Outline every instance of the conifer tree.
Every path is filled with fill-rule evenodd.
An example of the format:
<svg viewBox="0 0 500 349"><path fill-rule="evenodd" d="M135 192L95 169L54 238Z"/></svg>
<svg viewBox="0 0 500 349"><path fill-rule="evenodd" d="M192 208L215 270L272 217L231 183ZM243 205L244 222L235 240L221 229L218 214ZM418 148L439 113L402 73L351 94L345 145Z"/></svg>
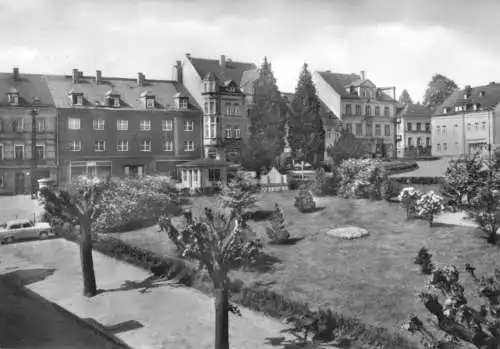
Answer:
<svg viewBox="0 0 500 349"><path fill-rule="evenodd" d="M289 129L288 140L294 157L299 157L317 166L319 161L319 156L324 150L324 136L325 134L322 121L320 114L320 101L316 93L316 89L313 82L311 74L308 69L308 65L305 63L301 72L291 105L292 112L288 122Z"/></svg>

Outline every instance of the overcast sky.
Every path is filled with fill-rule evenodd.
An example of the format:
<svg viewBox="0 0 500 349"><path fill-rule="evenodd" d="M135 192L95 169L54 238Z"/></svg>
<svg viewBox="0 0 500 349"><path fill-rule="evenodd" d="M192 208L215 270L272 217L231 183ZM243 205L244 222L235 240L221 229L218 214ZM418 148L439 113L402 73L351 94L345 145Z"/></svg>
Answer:
<svg viewBox="0 0 500 349"><path fill-rule="evenodd" d="M195 57L217 58L221 53L232 59L259 63L266 55L271 62L280 90L293 93L302 63L307 62L312 70L329 70L342 73L367 72L367 76L378 86L396 86L398 95L406 87L415 101L420 100L433 73L442 73L455 80L460 86L486 84L491 81L500 81L500 44L497 20L500 13L500 0L309 0L105 0L0 0L0 71L10 71L15 64L22 72L70 74L73 67L94 75L96 69L102 70L104 76L135 77L137 72L144 72L147 78L172 79L172 64L189 52Z"/></svg>

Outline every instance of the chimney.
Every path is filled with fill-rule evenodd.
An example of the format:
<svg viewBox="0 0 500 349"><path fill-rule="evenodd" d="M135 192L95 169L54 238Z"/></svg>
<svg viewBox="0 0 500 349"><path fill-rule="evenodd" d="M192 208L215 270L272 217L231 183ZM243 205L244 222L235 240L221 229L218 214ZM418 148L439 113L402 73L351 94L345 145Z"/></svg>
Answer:
<svg viewBox="0 0 500 349"><path fill-rule="evenodd" d="M101 70L96 70L96 75L95 82L96 84L100 84L102 79L102 74Z"/></svg>
<svg viewBox="0 0 500 349"><path fill-rule="evenodd" d="M19 78L19 69L18 67L14 67L13 70L13 78L14 80L18 80Z"/></svg>
<svg viewBox="0 0 500 349"><path fill-rule="evenodd" d="M365 80L366 76L365 72L366 73L364 70L361 70L360 74L361 78L361 80Z"/></svg>
<svg viewBox="0 0 500 349"><path fill-rule="evenodd" d="M393 97L394 100L396 100L396 87L392 87Z"/></svg>
<svg viewBox="0 0 500 349"><path fill-rule="evenodd" d="M189 53L187 53L185 54L188 59L190 59L191 58L191 54Z"/></svg>
<svg viewBox="0 0 500 349"><path fill-rule="evenodd" d="M74 68L72 71L72 83L74 84L78 84L80 75L78 69Z"/></svg>
<svg viewBox="0 0 500 349"><path fill-rule="evenodd" d="M219 62L221 67L225 67L226 63L226 59L225 55L220 54L222 55L220 55L220 60Z"/></svg>
<svg viewBox="0 0 500 349"><path fill-rule="evenodd" d="M144 74L142 72L138 72L140 73L137 73L137 83L138 87L143 87L144 83L144 78L145 80Z"/></svg>
<svg viewBox="0 0 500 349"><path fill-rule="evenodd" d="M175 65L176 71L176 81L182 84L183 82L183 62L179 60L177 61L176 62L176 67Z"/></svg>

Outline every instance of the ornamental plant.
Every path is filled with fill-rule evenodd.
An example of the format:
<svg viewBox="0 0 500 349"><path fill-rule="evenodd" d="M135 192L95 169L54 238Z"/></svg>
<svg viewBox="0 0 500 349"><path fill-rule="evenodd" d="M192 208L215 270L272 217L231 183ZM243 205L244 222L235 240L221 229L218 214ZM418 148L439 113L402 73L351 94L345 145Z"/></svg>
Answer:
<svg viewBox="0 0 500 349"><path fill-rule="evenodd" d="M444 208L443 202L443 198L439 195L438 195L433 191L429 191L418 199L415 204L415 208L417 216L427 220L430 226L433 224L435 216L439 214Z"/></svg>
<svg viewBox="0 0 500 349"><path fill-rule="evenodd" d="M286 242L290 238L290 234L286 227L285 222L284 214L282 208L275 202L275 210L272 215L271 219L270 226L266 227L266 233L271 243L276 244L281 244Z"/></svg>
<svg viewBox="0 0 500 349"><path fill-rule="evenodd" d="M299 192L299 196L296 197L294 206L300 211L298 212L305 213L310 212L315 209L316 205L312 194L309 190L305 189L301 189Z"/></svg>
<svg viewBox="0 0 500 349"><path fill-rule="evenodd" d="M339 180L339 187L338 191L339 195L345 198L368 198L379 199L381 196L381 190L382 184L387 177L387 173L381 161L376 159L349 159L344 161L343 161L338 170Z"/></svg>
<svg viewBox="0 0 500 349"><path fill-rule="evenodd" d="M415 264L419 265L421 268L421 272L426 275L430 275L432 271L434 268L434 266L431 260L432 255L431 255L425 247L422 247L417 254L417 256L415 259Z"/></svg>
<svg viewBox="0 0 500 349"><path fill-rule="evenodd" d="M405 210L407 219L416 214L416 204L418 200L422 197L422 193L414 188L412 187L403 188L398 197L401 205Z"/></svg>

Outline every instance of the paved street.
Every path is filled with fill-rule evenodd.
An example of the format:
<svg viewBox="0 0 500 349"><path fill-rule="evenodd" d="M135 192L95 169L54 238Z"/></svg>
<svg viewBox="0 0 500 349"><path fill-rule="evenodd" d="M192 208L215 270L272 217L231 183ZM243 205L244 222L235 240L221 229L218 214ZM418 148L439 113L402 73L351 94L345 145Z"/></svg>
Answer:
<svg viewBox="0 0 500 349"><path fill-rule="evenodd" d="M83 349L106 348L113 349L121 347L105 339L89 328L81 324L71 316L60 310L51 303L35 295L27 290L21 285L20 278L28 278L35 281L51 274L50 269L32 269L22 271L20 276L16 271L1 274L0 280L0 348L32 348L63 349L72 348Z"/></svg>

